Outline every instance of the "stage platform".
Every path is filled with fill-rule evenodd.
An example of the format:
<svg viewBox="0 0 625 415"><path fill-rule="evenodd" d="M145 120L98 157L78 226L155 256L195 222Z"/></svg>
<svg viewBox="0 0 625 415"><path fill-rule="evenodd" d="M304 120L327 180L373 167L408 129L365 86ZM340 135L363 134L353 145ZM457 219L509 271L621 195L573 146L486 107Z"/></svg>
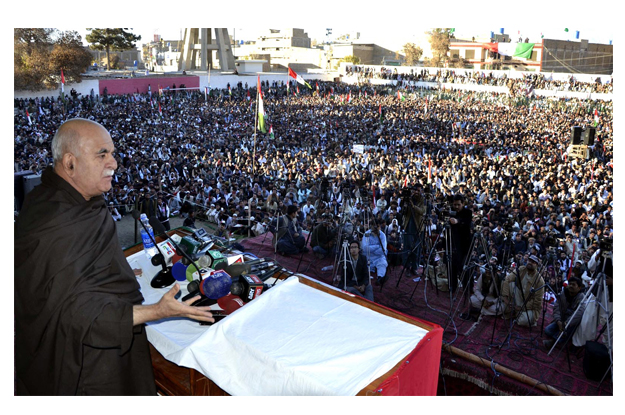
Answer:
<svg viewBox="0 0 625 415"><path fill-rule="evenodd" d="M492 317L483 317L478 323L474 320L463 321L459 315L467 310L468 304L458 298L452 303L449 293L435 290L433 284L415 280L416 276L406 274L401 266L389 267L387 281L382 287L374 285L374 298L375 302L403 313L436 323L444 328L441 362L442 374L439 378L438 395L531 395L613 396L612 385L609 378L602 383L587 379L583 371L584 348L569 352L568 358L565 350L555 349L549 356L541 341L547 337L542 333L543 325L542 315L535 327L529 328L514 326L510 331L509 320ZM317 259L311 250L300 256L284 256L274 252L271 242L273 236L269 233L240 241L246 251L259 257L272 258L289 271L301 273L331 285L335 271L321 271L324 267L334 264L334 259ZM551 321L553 306L548 304L544 327Z"/></svg>

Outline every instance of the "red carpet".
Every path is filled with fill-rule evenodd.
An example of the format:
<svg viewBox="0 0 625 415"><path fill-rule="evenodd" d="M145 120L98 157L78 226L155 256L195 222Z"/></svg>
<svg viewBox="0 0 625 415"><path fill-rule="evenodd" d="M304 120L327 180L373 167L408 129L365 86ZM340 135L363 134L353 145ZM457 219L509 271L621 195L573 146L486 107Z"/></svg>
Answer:
<svg viewBox="0 0 625 415"><path fill-rule="evenodd" d="M378 303L404 313L436 323L445 329L442 342L481 358L488 368L443 350L441 357L442 376L439 375L439 395L549 395L534 384L528 384L500 373L494 369L496 364L550 386L567 395L584 396L612 396L612 386L609 379L601 383L587 379L583 372L583 350L570 353L570 371L566 352L555 349L550 356L543 348L541 329L543 322L541 317L536 327L528 328L514 326L511 331L507 320L485 317L467 334L476 321L463 321L458 316L468 308L461 299L455 300L452 307L449 293L441 291L437 293L432 284L427 284L423 281L415 282L414 277L402 272L403 266L395 266L388 269L388 280L383 287L374 286L374 300ZM311 251L301 256L283 256L275 253L271 243L271 233L240 241L247 251L259 257L272 258L289 271L298 272L331 285L334 271L323 272L322 268L334 263L333 259L318 260ZM552 308L548 305L545 326L549 324Z"/></svg>

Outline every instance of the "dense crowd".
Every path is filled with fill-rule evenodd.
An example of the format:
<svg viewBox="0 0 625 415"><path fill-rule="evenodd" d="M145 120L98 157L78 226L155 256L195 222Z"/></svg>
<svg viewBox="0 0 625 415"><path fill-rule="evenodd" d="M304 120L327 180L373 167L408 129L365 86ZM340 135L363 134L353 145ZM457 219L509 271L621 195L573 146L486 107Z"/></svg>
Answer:
<svg viewBox="0 0 625 415"><path fill-rule="evenodd" d="M503 267L513 260L522 265L531 254L546 260L553 257L553 275L588 275L601 240L613 236L613 141L612 102L535 98L516 99L493 93L441 91L383 86L360 86L312 81L312 89L275 82L263 82L264 107L270 132L255 132L255 87L248 89L240 83L230 88L212 91L208 96L194 90L147 94L74 96L65 99L15 99L14 146L15 171L29 170L39 173L51 162L50 142L58 126L67 119L81 117L97 121L109 130L116 146L118 165L111 191L104 195L114 216L128 214L133 208L165 218L165 212L215 221L218 233L239 232L263 233L272 219L294 204L303 226L311 231L322 213L330 214L336 225L347 223L361 235L374 217L381 221L382 229L401 251L402 213L402 189L419 187L425 192L428 208L426 219L428 232L441 231L442 220L437 213L455 193L464 194L491 252ZM598 112L595 142L585 159L568 154L572 126L592 127ZM444 76L421 74L429 79Z"/></svg>
<svg viewBox="0 0 625 415"><path fill-rule="evenodd" d="M566 81L554 79L552 75L540 73L531 73L525 74L520 78L510 78L507 73L496 74L492 72L476 71L468 73L463 70L445 69L430 70L426 68L420 70L407 72L399 72L396 68L360 66L356 65L346 67L346 76L355 77L364 82L371 79L393 80L405 83L426 82L468 84L495 86L504 86L513 90L518 89L522 86L533 89L595 93L613 93L613 82L602 82L600 77L596 78L594 82L584 82L577 79L574 75L570 75Z"/></svg>

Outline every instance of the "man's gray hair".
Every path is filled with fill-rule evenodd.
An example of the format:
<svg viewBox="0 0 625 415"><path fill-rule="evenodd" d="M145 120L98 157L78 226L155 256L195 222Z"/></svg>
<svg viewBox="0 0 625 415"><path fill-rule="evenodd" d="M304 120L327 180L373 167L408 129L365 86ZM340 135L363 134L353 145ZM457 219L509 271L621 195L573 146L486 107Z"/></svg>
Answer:
<svg viewBox="0 0 625 415"><path fill-rule="evenodd" d="M53 160L53 167L56 167L57 162L61 162L64 154L69 153L79 156L80 149L79 142L80 134L77 128L71 127L71 124L65 126L66 123L82 119L73 119L67 121L61 125L53 137L51 145L51 149Z"/></svg>

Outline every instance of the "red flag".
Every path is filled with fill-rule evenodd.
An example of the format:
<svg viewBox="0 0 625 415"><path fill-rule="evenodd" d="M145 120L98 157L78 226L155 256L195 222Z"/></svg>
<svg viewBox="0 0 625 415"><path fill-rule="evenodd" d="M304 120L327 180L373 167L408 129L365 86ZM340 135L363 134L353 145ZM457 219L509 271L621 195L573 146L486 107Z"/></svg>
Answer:
<svg viewBox="0 0 625 415"><path fill-rule="evenodd" d="M65 79L64 76L63 69L61 69L61 92L64 92Z"/></svg>
<svg viewBox="0 0 625 415"><path fill-rule="evenodd" d="M428 162L428 182L432 181L431 180L432 164L431 159L429 159Z"/></svg>

